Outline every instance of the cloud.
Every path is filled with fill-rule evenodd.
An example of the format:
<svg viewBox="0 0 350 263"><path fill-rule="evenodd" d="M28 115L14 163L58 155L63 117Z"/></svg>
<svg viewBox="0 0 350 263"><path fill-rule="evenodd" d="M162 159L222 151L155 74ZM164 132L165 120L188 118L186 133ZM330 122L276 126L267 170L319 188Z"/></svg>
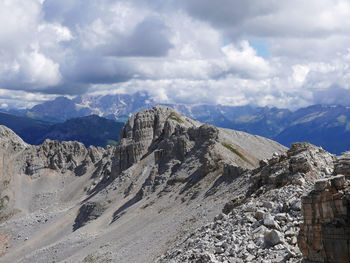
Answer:
<svg viewBox="0 0 350 263"><path fill-rule="evenodd" d="M348 106L349 104L350 93L350 89L345 89L340 87L336 85L335 85L323 90L318 90L313 93L313 100L315 104L324 104L337 105L341 105Z"/></svg>
<svg viewBox="0 0 350 263"><path fill-rule="evenodd" d="M120 40L117 38L112 42L103 47L102 48L107 55L114 56L118 56L149 57L157 57L166 56L170 48L174 47L169 41L169 34L168 29L161 20L156 17L148 17L136 26L131 34L126 36Z"/></svg>
<svg viewBox="0 0 350 263"><path fill-rule="evenodd" d="M96 56L89 56L85 55L77 59L76 63L72 64L71 71L66 73L67 77L75 82L79 82L87 84L99 84L114 83L123 82L128 80L132 78L135 72L128 62L123 60L112 57L107 58Z"/></svg>
<svg viewBox="0 0 350 263"><path fill-rule="evenodd" d="M76 95L92 92L107 93L146 90L163 102L200 103L220 103L228 105L238 105L251 104L295 108L315 103L333 103L337 100L349 105L342 97L349 98L347 90L350 79L349 69L350 63L350 37L348 33L350 29L350 4L345 0L318 0L302 1L254 0L250 1L224 0L217 2L206 0L181 0L177 1L145 0L75 0L2 0L0 4L0 88L0 103L10 106L19 105L16 100L23 95L23 104L30 104L59 95Z"/></svg>

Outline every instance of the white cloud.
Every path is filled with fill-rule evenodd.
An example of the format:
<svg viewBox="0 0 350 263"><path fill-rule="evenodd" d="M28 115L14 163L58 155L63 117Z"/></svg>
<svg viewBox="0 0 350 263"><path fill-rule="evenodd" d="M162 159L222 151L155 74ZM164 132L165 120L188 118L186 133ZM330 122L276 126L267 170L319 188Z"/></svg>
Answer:
<svg viewBox="0 0 350 263"><path fill-rule="evenodd" d="M58 84L61 80L61 75L59 71L59 65L43 55L35 51L29 54L24 56L22 60L23 64L23 72L25 76L24 82L28 81L29 83L33 83L37 85L42 88L53 86Z"/></svg>
<svg viewBox="0 0 350 263"><path fill-rule="evenodd" d="M265 78L270 76L271 70L269 63L262 58L258 56L255 50L249 45L248 41L241 41L237 47L233 45L223 46L222 50L227 60L227 64L228 70L226 71L234 71L241 72L246 75L252 78Z"/></svg>
<svg viewBox="0 0 350 263"><path fill-rule="evenodd" d="M293 77L296 84L297 85L302 85L306 77L310 70L311 69L307 66L303 65L295 65L292 67L293 73Z"/></svg>
<svg viewBox="0 0 350 263"><path fill-rule="evenodd" d="M0 6L0 88L14 93L14 97L23 96L23 100L32 103L38 101L33 92L39 92L41 99L52 98L51 94L80 94L88 91L104 93L118 91L131 92L145 89L164 102L217 103L236 105L252 104L295 108L321 101L322 92L339 87L336 98L349 93L341 91L349 88L350 44L350 3L345 0L317 0L301 1L255 0L251 1L225 0L218 2L207 0L153 1L145 0L118 1L102 0L1 0ZM16 100L10 100L11 95L0 92L0 102L13 106ZM266 43L265 54L262 58L260 47L254 41Z"/></svg>
<svg viewBox="0 0 350 263"><path fill-rule="evenodd" d="M56 43L73 40L73 37L70 29L59 24L40 24L38 27L38 32L40 39L40 44L41 46L50 45L52 41L55 45Z"/></svg>
<svg viewBox="0 0 350 263"><path fill-rule="evenodd" d="M1 53L5 53L3 52L14 54L18 48L24 47L30 43L34 39L33 32L35 32L41 10L40 9L40 3L35 0L2 0L0 3L0 22L1 26L0 31L0 47Z"/></svg>

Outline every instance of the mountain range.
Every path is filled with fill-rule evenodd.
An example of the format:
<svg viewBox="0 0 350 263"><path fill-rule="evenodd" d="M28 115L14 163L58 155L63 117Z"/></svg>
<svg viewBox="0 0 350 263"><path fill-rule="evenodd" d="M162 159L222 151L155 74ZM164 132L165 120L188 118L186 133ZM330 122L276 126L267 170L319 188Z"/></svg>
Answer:
<svg viewBox="0 0 350 263"><path fill-rule="evenodd" d="M299 141L306 141L322 147L332 153L339 154L350 148L350 108L338 105L314 105L306 107L293 111L286 109L250 106L200 105L170 104L163 104L173 108L181 113L199 121L221 127L239 130L273 139L288 147L292 142ZM106 118L124 122L134 113L142 109L148 109L159 104L146 92L138 92L133 94L99 95L84 95L71 99L64 97L59 97L54 100L37 105L23 112L28 117L43 121L58 122L62 122L72 118L82 117L94 114Z"/></svg>
<svg viewBox="0 0 350 263"><path fill-rule="evenodd" d="M83 143L87 147L91 145L104 147L107 145L115 145L118 139L119 135L124 123L100 117L96 115L91 115L83 117L69 119L61 123L57 123L34 119L24 116L20 116L12 114L0 112L0 124L4 125L16 132L26 143L37 145L42 143L47 139L62 141L78 141Z"/></svg>

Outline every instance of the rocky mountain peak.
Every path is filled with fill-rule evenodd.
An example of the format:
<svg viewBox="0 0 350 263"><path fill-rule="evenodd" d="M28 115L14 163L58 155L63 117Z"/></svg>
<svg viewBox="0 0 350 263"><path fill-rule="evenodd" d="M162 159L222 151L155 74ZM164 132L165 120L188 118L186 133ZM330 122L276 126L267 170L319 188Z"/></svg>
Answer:
<svg viewBox="0 0 350 263"><path fill-rule="evenodd" d="M116 170L118 173L128 168L133 164L140 160L147 152L152 144L162 139L169 138L174 133L183 133L188 130L189 127L193 127L198 124L198 123L183 116L170 107L164 106L157 106L148 110L144 110L132 115L121 131L120 139L116 149L115 159L116 161Z"/></svg>
<svg viewBox="0 0 350 263"><path fill-rule="evenodd" d="M16 151L21 150L22 150L28 146L21 138L10 129L5 126L1 125L0 126L0 143L1 149L5 149L9 150L11 149Z"/></svg>

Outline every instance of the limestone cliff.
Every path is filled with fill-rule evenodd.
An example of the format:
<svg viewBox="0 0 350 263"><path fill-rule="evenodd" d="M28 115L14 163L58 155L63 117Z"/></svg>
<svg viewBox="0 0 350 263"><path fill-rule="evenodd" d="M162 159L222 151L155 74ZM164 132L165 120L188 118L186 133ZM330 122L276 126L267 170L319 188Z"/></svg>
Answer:
<svg viewBox="0 0 350 263"><path fill-rule="evenodd" d="M302 198L302 211L304 220L301 226L298 241L300 249L306 262L315 262L344 263L349 262L350 258L350 185L350 181L343 175L338 175L331 178L316 181L314 189L310 194Z"/></svg>

